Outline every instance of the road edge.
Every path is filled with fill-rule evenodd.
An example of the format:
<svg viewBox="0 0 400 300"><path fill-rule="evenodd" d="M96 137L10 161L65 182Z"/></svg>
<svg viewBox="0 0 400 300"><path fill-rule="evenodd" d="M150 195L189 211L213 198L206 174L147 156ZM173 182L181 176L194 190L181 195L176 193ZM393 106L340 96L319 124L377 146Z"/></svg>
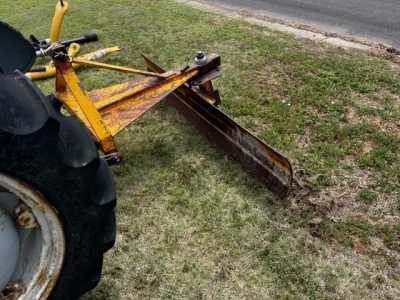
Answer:
<svg viewBox="0 0 400 300"><path fill-rule="evenodd" d="M174 0L177 2L181 3L200 9L247 21L250 23L261 25L276 30L287 32L293 34L298 37L324 42L339 47L347 49L355 49L367 51L377 56L384 57L396 63L400 63L400 50L394 48L390 46L378 43L362 38L342 35L335 33L318 30L318 29L307 25L299 24L278 19L265 15L256 13L248 10L243 10L230 6L213 5L208 2L197 0Z"/></svg>

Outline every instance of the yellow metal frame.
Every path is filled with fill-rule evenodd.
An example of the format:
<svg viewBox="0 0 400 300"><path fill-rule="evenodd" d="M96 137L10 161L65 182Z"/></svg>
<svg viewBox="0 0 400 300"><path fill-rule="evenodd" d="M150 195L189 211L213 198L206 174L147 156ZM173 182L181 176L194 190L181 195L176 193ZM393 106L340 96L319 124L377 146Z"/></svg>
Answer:
<svg viewBox="0 0 400 300"><path fill-rule="evenodd" d="M113 137L132 122L161 100L180 86L195 76L199 73L199 66L194 65L183 72L179 69L174 71L166 72L162 74L95 62L89 60L78 58L72 58L66 52L64 46L60 45L59 47L52 50L53 63L56 71L56 94L61 100L65 109L71 114L77 115L81 119L92 134L100 149L105 153L111 153L116 151L116 148ZM124 83L88 92L84 88L74 70L73 64L83 64L88 66L104 68L121 72L126 72L146 76L145 78L131 81Z"/></svg>
<svg viewBox="0 0 400 300"><path fill-rule="evenodd" d="M64 107L71 115L75 115L82 120L92 134L100 149L106 154L116 152L116 147L113 137L124 128L173 91L198 73L198 68L189 68L185 71L178 70L161 73L156 73L102 63L94 61L98 58L120 50L120 46L107 48L76 57L81 45L76 43L72 43L67 52L64 46L60 44L51 50L52 54L52 60L49 65L30 70L26 75L33 80L43 78L56 76L56 93L62 102ZM124 83L88 92L84 88L74 70L81 66L89 66L145 76L145 78ZM69 5L66 1L58 1L56 5L50 33L50 43L55 46L60 40L60 31L62 22Z"/></svg>

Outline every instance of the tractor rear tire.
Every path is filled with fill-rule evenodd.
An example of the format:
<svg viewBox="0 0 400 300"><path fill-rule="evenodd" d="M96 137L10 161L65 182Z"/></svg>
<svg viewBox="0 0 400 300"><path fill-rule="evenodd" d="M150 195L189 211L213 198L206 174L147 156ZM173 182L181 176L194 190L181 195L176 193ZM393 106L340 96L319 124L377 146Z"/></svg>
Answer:
<svg viewBox="0 0 400 300"><path fill-rule="evenodd" d="M9 75L0 75L0 198L8 193L13 193L13 189L2 183L1 178L9 178L13 182L19 183L28 191L37 192L44 199L43 204L49 203L48 207L55 212L61 222L59 226L65 237L65 248L62 257L62 267L60 273L52 276L59 276L55 284L46 291L33 294L30 299L76 299L84 293L94 288L99 283L103 261L103 254L113 246L115 241L116 223L114 209L116 202L115 189L110 171L105 160L99 157L97 148L90 134L81 121L74 116L63 115L60 111L60 101L54 96L45 96L22 72L16 71ZM15 216L10 213L17 231L24 232ZM24 202L23 191L14 191L18 202ZM33 254L28 254L33 257L19 257L19 264L23 265L22 260L34 260ZM30 230L42 234L46 229L38 226ZM29 261L30 267L35 265L35 261ZM61 251L56 244L53 250ZM27 255L22 249L20 256ZM36 207L31 207L33 214ZM46 220L46 213L41 212ZM4 205L3 211L8 211ZM25 299L23 293L20 299ZM0 202L0 216L2 207Z"/></svg>

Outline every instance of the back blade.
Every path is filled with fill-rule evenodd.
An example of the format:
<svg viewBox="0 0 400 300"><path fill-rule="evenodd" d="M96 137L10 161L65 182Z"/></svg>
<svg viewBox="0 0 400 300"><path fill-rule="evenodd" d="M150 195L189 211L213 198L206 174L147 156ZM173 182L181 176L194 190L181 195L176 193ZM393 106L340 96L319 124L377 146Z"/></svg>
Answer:
<svg viewBox="0 0 400 300"><path fill-rule="evenodd" d="M201 91L184 84L167 97L166 101L180 112L204 134L217 145L237 161L255 177L261 181L272 193L281 198L285 198L290 193L292 178L292 168L289 160L273 149L240 125L204 98ZM164 72L164 70L146 57L144 56L148 69L154 72Z"/></svg>

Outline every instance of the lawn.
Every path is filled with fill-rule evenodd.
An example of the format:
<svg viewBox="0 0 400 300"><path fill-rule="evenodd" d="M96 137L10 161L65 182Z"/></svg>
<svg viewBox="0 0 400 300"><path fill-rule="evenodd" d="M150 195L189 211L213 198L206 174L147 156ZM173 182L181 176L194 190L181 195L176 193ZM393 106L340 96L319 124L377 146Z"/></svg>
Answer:
<svg viewBox="0 0 400 300"><path fill-rule="evenodd" d="M124 163L112 167L118 194L116 246L105 255L102 280L97 288L84 296L83 300L108 299L398 299L400 295L400 162L400 66L391 58L379 56L370 51L351 50L301 38L253 24L204 11L169 0L70 0L61 35L63 39L73 38L93 29L97 32L100 41L81 46L81 53L116 45L124 47L122 51L108 56L101 61L137 68L145 68L138 51L143 52L167 69L184 66L199 50L221 54L223 76L214 82L222 97L221 109L291 160L294 171L293 190L285 201L275 198L256 180L203 136L175 110L162 102L122 132L116 139ZM40 39L48 37L55 1L14 0L0 5L1 18L27 35L33 34ZM77 73L88 90L129 80L132 76L82 67ZM54 92L54 79L37 82L46 93Z"/></svg>

